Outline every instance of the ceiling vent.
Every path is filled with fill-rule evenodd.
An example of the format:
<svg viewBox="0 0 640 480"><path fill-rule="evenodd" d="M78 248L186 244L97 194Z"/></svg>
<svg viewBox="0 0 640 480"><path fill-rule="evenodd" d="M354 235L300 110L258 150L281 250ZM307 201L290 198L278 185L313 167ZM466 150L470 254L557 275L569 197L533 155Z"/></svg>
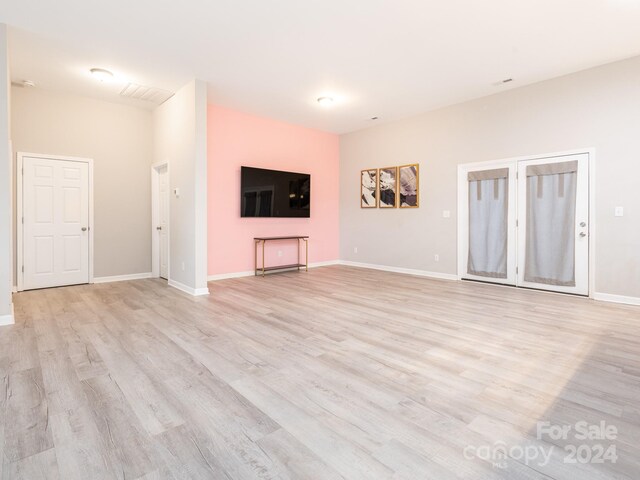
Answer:
<svg viewBox="0 0 640 480"><path fill-rule="evenodd" d="M163 103L174 95L174 93L169 91L153 87L145 86L133 83L129 83L126 87L124 87L120 93L121 97L130 98L151 102L159 105Z"/></svg>

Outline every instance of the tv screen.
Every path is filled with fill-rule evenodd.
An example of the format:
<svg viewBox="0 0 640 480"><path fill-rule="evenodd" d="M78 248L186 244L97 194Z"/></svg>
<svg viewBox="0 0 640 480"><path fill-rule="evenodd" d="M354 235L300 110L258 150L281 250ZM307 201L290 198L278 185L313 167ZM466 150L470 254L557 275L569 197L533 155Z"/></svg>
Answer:
<svg viewBox="0 0 640 480"><path fill-rule="evenodd" d="M241 171L241 217L310 217L310 175L306 174L263 169L242 166Z"/></svg>

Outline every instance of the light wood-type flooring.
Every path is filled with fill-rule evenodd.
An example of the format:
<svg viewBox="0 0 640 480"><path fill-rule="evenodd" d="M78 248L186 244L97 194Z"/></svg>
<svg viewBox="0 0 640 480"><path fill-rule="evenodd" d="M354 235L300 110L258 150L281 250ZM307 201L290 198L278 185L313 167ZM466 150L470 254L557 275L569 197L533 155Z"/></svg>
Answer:
<svg viewBox="0 0 640 480"><path fill-rule="evenodd" d="M572 479L640 479L640 308L595 302L587 299L473 283L446 281L340 266L210 283L211 296L192 298L155 279L24 292L14 295L16 326L0 327L0 446L2 454L1 479L341 479ZM615 439L576 441L574 429L566 439L537 438L539 421L560 426L601 424L617 428ZM617 462L594 463L599 457L597 444L615 447ZM547 464L521 457L525 451L551 452ZM567 463L567 446L584 444L578 463Z"/></svg>

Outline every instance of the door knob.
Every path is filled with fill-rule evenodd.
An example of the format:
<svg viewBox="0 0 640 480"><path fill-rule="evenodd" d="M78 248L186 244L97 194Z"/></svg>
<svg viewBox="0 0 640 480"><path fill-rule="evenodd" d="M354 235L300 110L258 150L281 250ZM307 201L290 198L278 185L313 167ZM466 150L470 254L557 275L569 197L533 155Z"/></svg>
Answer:
<svg viewBox="0 0 640 480"><path fill-rule="evenodd" d="M157 230L159 231L163 229L162 228L161 226L157 226L156 229Z"/></svg>
<svg viewBox="0 0 640 480"><path fill-rule="evenodd" d="M586 223L585 222L581 222L580 225L580 227L586 227Z"/></svg>
<svg viewBox="0 0 640 480"><path fill-rule="evenodd" d="M87 227L83 227L80 229L84 232L87 231Z"/></svg>
<svg viewBox="0 0 640 480"><path fill-rule="evenodd" d="M580 237L585 237L588 235L584 232L580 232Z"/></svg>

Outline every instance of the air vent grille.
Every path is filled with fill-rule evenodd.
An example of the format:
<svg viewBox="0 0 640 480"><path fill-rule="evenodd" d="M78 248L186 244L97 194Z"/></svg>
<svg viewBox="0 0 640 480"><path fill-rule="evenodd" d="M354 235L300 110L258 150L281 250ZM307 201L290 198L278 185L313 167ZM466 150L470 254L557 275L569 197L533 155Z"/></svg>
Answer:
<svg viewBox="0 0 640 480"><path fill-rule="evenodd" d="M151 102L159 105L163 103L174 95L174 93L169 91L153 87L146 86L133 83L130 83L124 87L120 93L122 97L137 99Z"/></svg>

